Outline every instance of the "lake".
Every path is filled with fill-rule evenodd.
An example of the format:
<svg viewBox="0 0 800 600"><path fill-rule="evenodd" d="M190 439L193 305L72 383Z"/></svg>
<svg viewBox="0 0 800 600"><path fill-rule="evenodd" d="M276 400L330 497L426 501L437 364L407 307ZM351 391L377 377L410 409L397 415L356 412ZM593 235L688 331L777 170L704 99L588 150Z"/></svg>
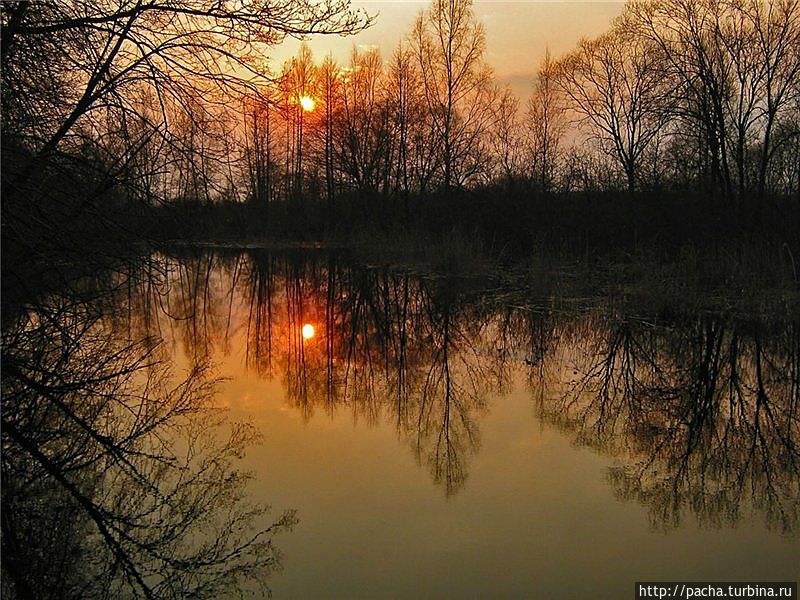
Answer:
<svg viewBox="0 0 800 600"><path fill-rule="evenodd" d="M275 598L393 598L458 597L633 598L634 581L796 581L800 559L800 324L796 291L715 286L673 275L656 285L616 264L596 272L570 264L505 268L471 262L442 265L358 260L343 252L314 249L181 249L149 256L43 297L4 317L4 512L17 521L3 532L18 541L6 569L40 569L47 582L62 578L65 598L103 587L123 594L145 586L161 597L181 597L187 589L206 591L207 597L233 597L236 588L265 592L246 581L262 573ZM250 537L278 522L254 542ZM270 504L269 515L252 506Z"/></svg>

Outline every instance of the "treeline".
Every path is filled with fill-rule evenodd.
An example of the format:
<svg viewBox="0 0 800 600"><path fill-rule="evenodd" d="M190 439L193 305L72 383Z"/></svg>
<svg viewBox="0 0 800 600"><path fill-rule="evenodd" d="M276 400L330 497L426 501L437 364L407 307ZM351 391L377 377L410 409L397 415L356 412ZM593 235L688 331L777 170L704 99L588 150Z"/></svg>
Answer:
<svg viewBox="0 0 800 600"><path fill-rule="evenodd" d="M255 203L262 206L282 200L319 199L335 211L338 198L355 194L401 199L444 191L493 187L538 192L619 191L693 192L732 212L760 218L766 197L800 198L800 2L793 0L630 0L606 34L583 41L562 57L544 57L525 105L508 89L500 86L485 60L486 36L468 0L433 0L388 58L374 48L355 48L344 65L329 55L317 61L306 44L275 73L267 72L267 50L286 36L318 32L355 33L370 23L369 16L351 12L346 2L273 6L269 1L205 3L195 0L124 1L8 2L3 4L3 86L4 186L13 197L52 195L54 187L40 185L49 165L58 164L49 181L57 180L66 162L93 176L79 180L80 196L89 197L115 189L122 202Z"/></svg>
<svg viewBox="0 0 800 600"><path fill-rule="evenodd" d="M387 59L376 49L354 49L348 62L341 66L329 56L317 64L306 46L282 68L278 82L247 108L244 146L249 198L265 201L302 194L332 198L351 190L403 195L498 184L524 185L544 192L679 190L712 194L734 201L740 198L800 194L800 5L795 1L732 0L669 0L629 2L609 31L594 39L583 39L573 51L561 57L544 56L525 106L509 89L499 86L484 59L486 37L467 0L435 0L417 19L410 33ZM313 98L315 110L304 110L302 98Z"/></svg>

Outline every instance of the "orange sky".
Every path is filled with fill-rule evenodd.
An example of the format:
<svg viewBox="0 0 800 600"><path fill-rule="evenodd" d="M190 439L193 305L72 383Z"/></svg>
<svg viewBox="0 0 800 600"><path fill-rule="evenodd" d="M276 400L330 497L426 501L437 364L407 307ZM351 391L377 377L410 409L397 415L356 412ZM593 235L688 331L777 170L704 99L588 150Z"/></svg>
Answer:
<svg viewBox="0 0 800 600"><path fill-rule="evenodd" d="M488 52L486 58L495 69L499 82L510 84L518 95L524 97L528 95L535 70L548 47L555 56L572 48L581 37L595 35L605 30L613 18L621 12L625 1L592 0L580 2L564 0L475 0L474 7L476 15L486 28ZM367 10L371 14L378 14L376 24L365 32L348 38L319 36L311 39L309 43L317 61L331 50L339 62L346 62L352 45L378 46L385 59L389 57L399 41L407 34L417 13L430 3L426 0L353 0L353 6ZM296 52L300 42L290 40L273 51L274 69L279 71L281 63Z"/></svg>

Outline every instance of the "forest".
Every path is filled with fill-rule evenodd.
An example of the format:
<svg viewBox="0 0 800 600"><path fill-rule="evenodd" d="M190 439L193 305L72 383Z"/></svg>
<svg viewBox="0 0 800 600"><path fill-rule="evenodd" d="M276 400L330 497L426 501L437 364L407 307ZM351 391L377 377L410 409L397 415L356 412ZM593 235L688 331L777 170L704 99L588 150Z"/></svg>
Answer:
<svg viewBox="0 0 800 600"><path fill-rule="evenodd" d="M3 230L7 242L58 237L69 224L100 220L130 226L145 237L236 241L279 238L308 241L408 235L409 230L487 240L524 240L522 250L570 239L577 248L635 231L636 240L674 237L677 244L759 231L785 243L797 232L800 195L800 5L794 0L652 0L628 2L609 30L561 56L544 56L526 99L499 85L487 60L486 35L468 0L435 0L422 11L390 57L354 44L349 60L341 64L330 55L315 57L307 44L281 66L270 62L269 49L286 38L319 33L356 34L377 18L338 0L315 4L259 0L209 3L198 0L131 0L40 2L19 0L3 4Z"/></svg>

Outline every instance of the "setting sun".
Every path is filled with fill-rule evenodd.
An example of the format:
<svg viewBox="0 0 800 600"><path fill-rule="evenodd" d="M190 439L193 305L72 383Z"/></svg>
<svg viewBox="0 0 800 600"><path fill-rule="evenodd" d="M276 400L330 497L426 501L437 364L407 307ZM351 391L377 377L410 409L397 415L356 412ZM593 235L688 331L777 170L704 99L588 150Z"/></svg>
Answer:
<svg viewBox="0 0 800 600"><path fill-rule="evenodd" d="M314 99L309 96L301 96L299 100L300 105L304 111L309 112L314 110L316 103ZM313 326L312 328L312 336L313 334Z"/></svg>
<svg viewBox="0 0 800 600"><path fill-rule="evenodd" d="M313 325L309 324L304 324L301 331L302 337L305 339L310 339L314 337L315 333L315 329Z"/></svg>

